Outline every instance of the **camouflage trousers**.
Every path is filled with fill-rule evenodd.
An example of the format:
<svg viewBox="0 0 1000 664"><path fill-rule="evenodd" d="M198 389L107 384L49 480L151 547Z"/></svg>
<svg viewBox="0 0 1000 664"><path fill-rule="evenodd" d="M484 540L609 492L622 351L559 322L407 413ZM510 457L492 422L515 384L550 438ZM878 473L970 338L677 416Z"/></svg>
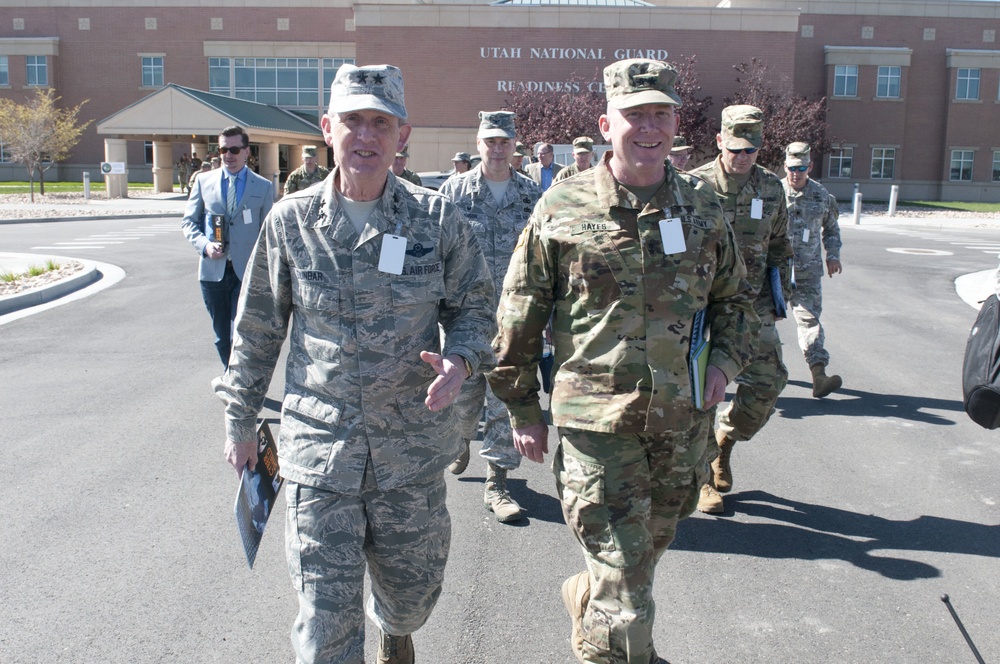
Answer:
<svg viewBox="0 0 1000 664"><path fill-rule="evenodd" d="M745 368L736 379L737 389L732 401L719 417L718 429L735 441L749 440L766 424L773 412L778 397L787 384L788 374L782 360L781 343L773 317L762 317L757 351L750 365Z"/></svg>
<svg viewBox="0 0 1000 664"><path fill-rule="evenodd" d="M798 341L807 363L810 367L816 364L826 366L829 362L830 357L824 346L825 336L823 328L820 322L820 316L822 312L822 294L821 279L799 280L793 293L790 304L797 327Z"/></svg>
<svg viewBox="0 0 1000 664"><path fill-rule="evenodd" d="M652 636L655 608L652 589L656 564L675 537L678 522L694 512L700 487L707 480L706 446L711 434L711 421L707 415L690 431L668 434L615 434L559 428L560 444L553 458L553 468L566 522L582 546L590 578L590 600L582 619L584 661L595 664L647 664L656 659Z"/></svg>
<svg viewBox="0 0 1000 664"><path fill-rule="evenodd" d="M512 430L508 412L504 404L494 394L483 374L479 374L466 381L455 407L464 412L466 436L469 441L476 438L480 420L484 420L484 431L480 456L496 466L509 470L517 469L521 461L521 456L514 447Z"/></svg>
<svg viewBox="0 0 1000 664"><path fill-rule="evenodd" d="M291 579L298 593L299 611L291 636L298 664L364 664L365 620L363 589L366 562L372 593L367 602L367 614L384 632L396 635L411 634L426 622L440 595L450 543L451 525L446 505L446 489L443 476L389 491L380 491L368 466L360 495L342 494L291 482L287 484L286 553Z"/></svg>

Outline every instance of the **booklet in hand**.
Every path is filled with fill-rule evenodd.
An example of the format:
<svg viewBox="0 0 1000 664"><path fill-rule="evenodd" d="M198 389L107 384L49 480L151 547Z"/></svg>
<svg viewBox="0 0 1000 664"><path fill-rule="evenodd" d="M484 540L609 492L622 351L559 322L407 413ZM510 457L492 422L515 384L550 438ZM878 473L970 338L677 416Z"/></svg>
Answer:
<svg viewBox="0 0 1000 664"><path fill-rule="evenodd" d="M248 564L252 569L265 527L275 503L283 480L279 474L277 448L267 423L262 421L257 431L258 449L258 459L254 470L245 467L242 473L234 507L234 514Z"/></svg>

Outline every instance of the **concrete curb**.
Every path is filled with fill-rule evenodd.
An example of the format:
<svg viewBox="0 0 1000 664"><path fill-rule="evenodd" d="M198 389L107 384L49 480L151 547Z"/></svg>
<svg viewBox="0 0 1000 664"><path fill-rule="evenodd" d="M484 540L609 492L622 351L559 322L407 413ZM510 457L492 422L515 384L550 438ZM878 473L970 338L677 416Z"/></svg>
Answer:
<svg viewBox="0 0 1000 664"><path fill-rule="evenodd" d="M0 225L12 225L24 223L45 223L75 221L95 221L125 219L154 219L168 217L183 217L183 211L165 211L161 213L148 213L134 214L130 213L120 214L111 214L95 216L78 216L56 217L0 219Z"/></svg>
<svg viewBox="0 0 1000 664"><path fill-rule="evenodd" d="M102 276L95 263L75 258L84 264L84 269L66 278L52 284L31 289L21 293L0 297L0 316L53 301L90 285L100 280Z"/></svg>

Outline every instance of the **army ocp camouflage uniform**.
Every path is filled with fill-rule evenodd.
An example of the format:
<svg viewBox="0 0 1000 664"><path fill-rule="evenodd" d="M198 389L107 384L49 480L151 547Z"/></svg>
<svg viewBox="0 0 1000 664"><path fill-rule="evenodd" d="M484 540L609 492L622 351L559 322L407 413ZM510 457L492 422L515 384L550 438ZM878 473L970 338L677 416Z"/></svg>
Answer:
<svg viewBox="0 0 1000 664"><path fill-rule="evenodd" d="M303 190L325 179L330 171L322 166L317 165L314 172L309 173L304 164L290 173L286 181L284 188L284 195L288 195L297 191Z"/></svg>
<svg viewBox="0 0 1000 664"><path fill-rule="evenodd" d="M788 222L783 189L777 176L758 165L754 165L744 185L738 188L723 169L720 156L713 161L689 173L709 183L717 193L726 218L730 223L746 267L754 308L760 319L759 336L753 361L736 379L738 386L732 402L719 416L719 430L734 440L749 440L765 425L773 412L777 399L787 382L787 370L782 361L781 344L775 324L774 304L767 270L773 266L779 269L783 294L787 302L790 295L790 262L793 254L787 235ZM754 198L762 202L761 219L753 219L751 213ZM710 456L717 454L718 448L713 444L714 450Z"/></svg>
<svg viewBox="0 0 1000 664"><path fill-rule="evenodd" d="M507 405L515 428L543 422L537 375L542 334L551 312L556 359L551 411L561 442L552 461L565 518L584 550L592 585L583 623L586 662L645 662L655 654L652 643L654 565L672 541L678 520L693 512L706 467L704 456L711 429L710 416L694 407L687 359L694 313L706 308L713 339L710 361L732 379L751 359L751 327L756 321L746 290L745 271L728 224L724 221L714 193L702 182L667 168L665 181L646 205L615 180L608 167L610 151L596 167L551 187L540 200L514 251L498 309L497 367L489 376L491 388ZM658 221L676 217L682 224L686 251L664 256Z"/></svg>
<svg viewBox="0 0 1000 664"><path fill-rule="evenodd" d="M820 320L822 309L822 279L825 272L824 249L828 260L840 260L840 249L842 245L839 226L839 209L836 199L818 182L809 178L802 190L797 191L783 178L788 213L789 235L794 255L794 286L790 303L797 327L799 345L809 367L818 364L826 366L831 358L824 346L825 336Z"/></svg>
<svg viewBox="0 0 1000 664"><path fill-rule="evenodd" d="M440 193L454 203L470 223L485 257L497 294L501 291L515 245L541 193L541 189L534 181L513 171L502 202L496 200L483 175L483 167L481 163L472 170L449 179L440 188ZM464 385L456 408L465 413L464 424L467 438L474 439L481 415L485 421L481 456L498 467L511 470L519 467L521 456L514 447L511 426L507 409L489 388L484 374L478 374ZM498 302L493 301L494 311Z"/></svg>
<svg viewBox="0 0 1000 664"><path fill-rule="evenodd" d="M404 179L418 186L423 186L421 178L417 174L411 170L406 167L401 174L397 177Z"/></svg>
<svg viewBox="0 0 1000 664"><path fill-rule="evenodd" d="M212 384L226 405L227 433L231 441L253 440L255 423L286 335L290 337L278 448L282 475L289 481L288 562L301 605L292 635L300 662L361 661L364 644L364 614L360 607L365 548L373 592L368 614L386 634L409 635L426 620L438 597L449 541L443 470L459 452L461 443L452 406L432 413L423 402L436 371L419 357L420 351L461 355L474 370L491 368L492 354L488 341L495 326L492 282L472 230L455 207L438 194L402 183L388 172L384 191L360 236L338 203L331 176L323 185L283 197L268 216L250 264L240 301L235 343L229 370ZM387 232L407 238L401 275L378 271L383 239ZM370 533L329 513L332 502L345 508L363 502ZM438 325L445 333L443 350Z"/></svg>

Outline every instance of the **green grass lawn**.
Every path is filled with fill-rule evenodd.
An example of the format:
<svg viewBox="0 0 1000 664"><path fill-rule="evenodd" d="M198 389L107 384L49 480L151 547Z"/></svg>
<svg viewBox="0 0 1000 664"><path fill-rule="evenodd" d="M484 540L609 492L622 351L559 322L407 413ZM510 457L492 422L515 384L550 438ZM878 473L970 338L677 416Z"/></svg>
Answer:
<svg viewBox="0 0 1000 664"><path fill-rule="evenodd" d="M1000 213L1000 203L984 203L970 202L948 201L943 202L927 201L902 201L898 205L934 210L952 210L972 212Z"/></svg>
<svg viewBox="0 0 1000 664"><path fill-rule="evenodd" d="M45 194L66 192L73 193L83 193L83 182L51 182L45 181ZM0 194L29 194L32 186L27 182L0 182ZM154 186L150 183L129 183L128 187L130 191L141 191L145 190L152 191ZM104 188L103 180L91 181L91 191L96 191ZM36 195L41 191L37 180L34 184L34 191Z"/></svg>

